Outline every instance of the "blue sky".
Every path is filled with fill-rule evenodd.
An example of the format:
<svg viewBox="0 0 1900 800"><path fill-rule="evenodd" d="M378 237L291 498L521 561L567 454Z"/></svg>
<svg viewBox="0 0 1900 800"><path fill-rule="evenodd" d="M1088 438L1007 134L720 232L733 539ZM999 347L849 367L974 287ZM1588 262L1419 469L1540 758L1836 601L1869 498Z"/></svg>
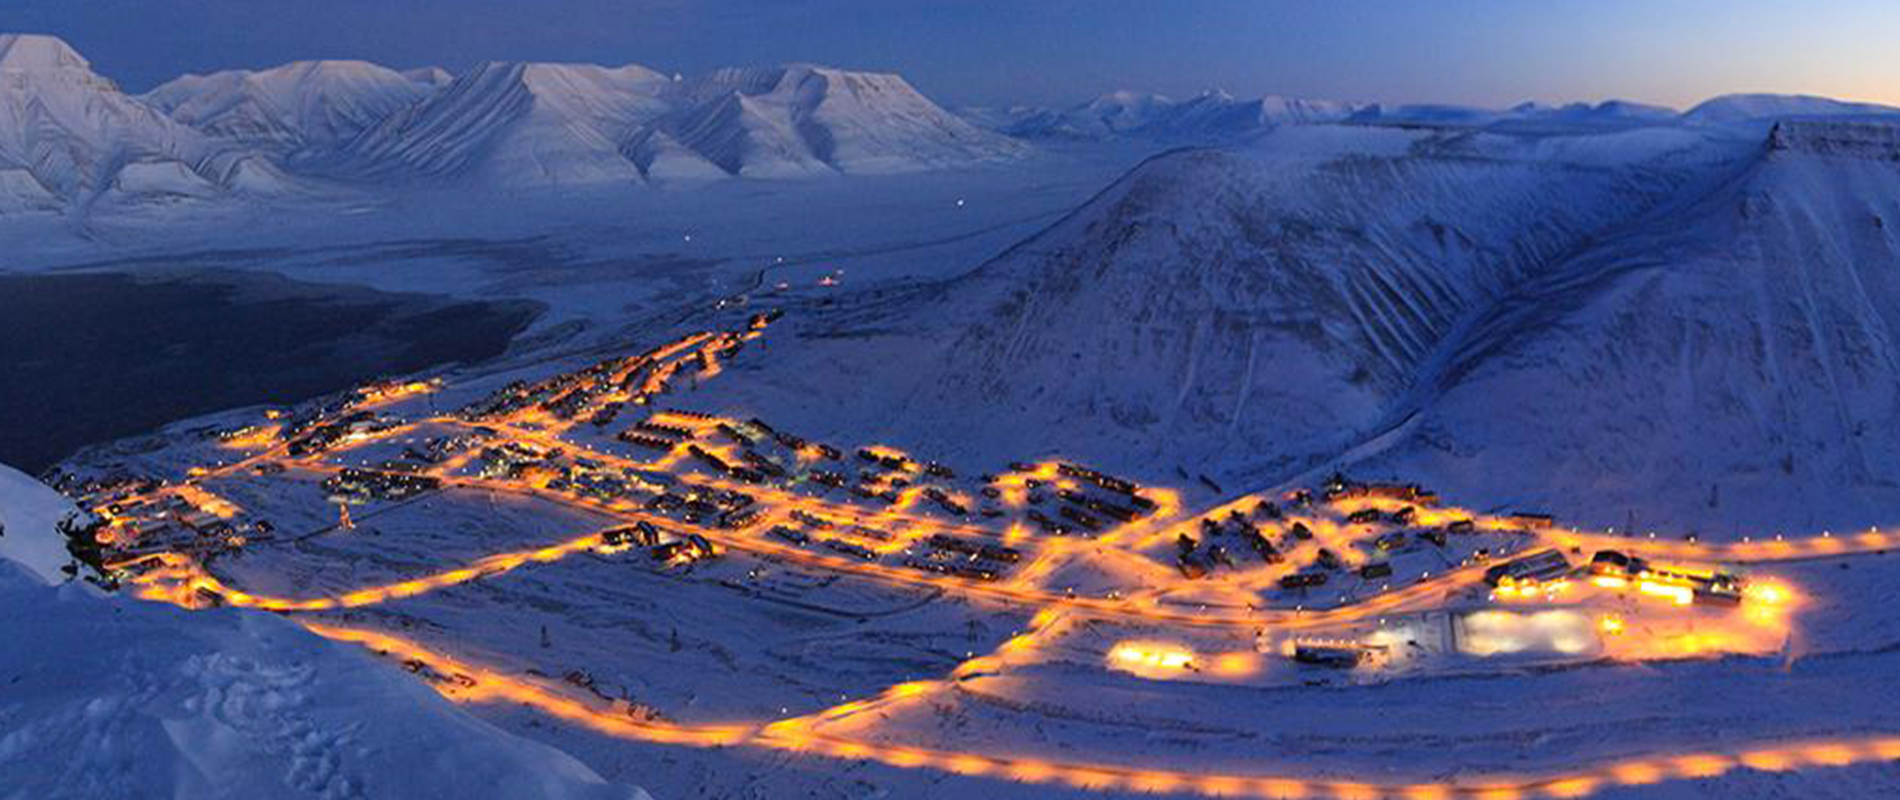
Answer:
<svg viewBox="0 0 1900 800"><path fill-rule="evenodd" d="M438 64L454 70L486 60L558 60L643 64L663 71L692 73L718 66L805 61L900 72L941 101L956 104L1068 102L1119 88L1189 94L1205 89L1370 101L1454 102L1484 105L1620 98L1683 106L1716 94L1740 91L1799 92L1900 104L1900 2L1893 0L1139 0L611 0L1 0L0 29L60 34L101 70L136 92L182 72L265 66L305 58L362 58L400 67Z"/></svg>

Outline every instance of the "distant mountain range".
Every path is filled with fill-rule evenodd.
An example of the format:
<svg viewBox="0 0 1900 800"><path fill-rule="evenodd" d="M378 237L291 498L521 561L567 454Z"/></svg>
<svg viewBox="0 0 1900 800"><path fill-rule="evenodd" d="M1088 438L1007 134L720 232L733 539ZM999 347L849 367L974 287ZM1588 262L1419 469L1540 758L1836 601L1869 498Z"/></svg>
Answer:
<svg viewBox="0 0 1900 800"><path fill-rule="evenodd" d="M47 35L0 35L0 213L174 201L230 194L277 195L316 191L329 184L411 180L497 187L905 172L1019 158L1031 148L1021 141L975 127L921 95L900 76L799 65L750 70L730 69L691 79L661 74L642 66L488 62L455 77L435 67L400 72L362 61L303 61L261 71L238 70L180 77L140 96L127 95L63 41Z"/></svg>
<svg viewBox="0 0 1900 800"><path fill-rule="evenodd" d="M1265 96L1246 100L1215 90L1182 101L1158 94L1120 91L1066 108L1026 107L965 109L965 115L996 132L1028 140L1098 141L1127 138L1186 144L1220 143L1255 135L1288 124L1334 123L1449 128L1481 128L1504 132L1578 132L1669 125L1765 127L1777 119L1812 117L1900 115L1900 108L1797 95L1741 94L1713 98L1688 111L1617 100L1597 104L1577 103L1553 106L1529 102L1503 109L1441 104L1384 105Z"/></svg>
<svg viewBox="0 0 1900 800"><path fill-rule="evenodd" d="M1295 99L1274 96L1242 100L1220 91L1205 93L1184 101L1154 94L1123 91L1105 95L1067 109L1023 107L983 115L1000 132L1021 138L1092 140L1125 137L1204 140L1245 134L1284 125L1341 121L1362 108L1348 103Z"/></svg>
<svg viewBox="0 0 1900 800"><path fill-rule="evenodd" d="M0 213L84 211L235 196L276 197L322 194L337 186L446 185L496 188L877 174L954 168L1021 158L1039 141L1133 139L1174 144L1209 144L1241 139L1285 125L1336 123L1364 125L1554 129L1689 125L1747 126L1790 116L1892 116L1898 109L1809 97L1742 95L1714 99L1687 112L1620 102L1487 110L1452 106L1387 106L1275 97L1244 99L1214 91L1183 100L1122 91L1065 109L1023 108L950 113L898 76L800 64L758 69L723 69L698 77L669 76L644 67L492 61L455 76L434 67L400 71L361 61L314 61L180 77L139 96L128 95L55 36L0 34Z"/></svg>

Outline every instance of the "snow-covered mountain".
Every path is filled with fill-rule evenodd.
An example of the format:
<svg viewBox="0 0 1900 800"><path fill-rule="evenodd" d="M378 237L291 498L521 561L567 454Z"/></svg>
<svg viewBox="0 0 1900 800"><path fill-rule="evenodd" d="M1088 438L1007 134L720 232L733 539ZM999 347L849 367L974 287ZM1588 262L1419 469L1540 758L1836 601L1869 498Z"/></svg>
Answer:
<svg viewBox="0 0 1900 800"><path fill-rule="evenodd" d="M1172 141L1217 142L1260 132L1281 125L1338 121L1358 111L1360 107L1349 103L1270 96L1244 100L1220 91L1208 92L1183 101L1155 94L1123 91L1107 94L1067 109L1017 109L1000 122L999 131L1026 139L1072 139L1093 140L1129 136Z"/></svg>
<svg viewBox="0 0 1900 800"><path fill-rule="evenodd" d="M1069 216L966 276L801 322L800 349L760 376L767 386L731 401L824 436L839 418L885 442L982 461L1045 454L1075 457L1165 481L1175 466L1208 473L1230 488L1266 485L1331 465L1432 484L1479 507L1537 507L1592 525L1640 525L1713 537L1778 525L1791 532L1889 523L1900 493L1900 123L1851 118L1785 120L1757 138L1703 126L1653 125L1568 133L1355 125L1285 127L1245 147L1176 151L1151 159Z"/></svg>
<svg viewBox="0 0 1900 800"><path fill-rule="evenodd" d="M127 96L57 38L28 35L0 35L0 213L66 208L75 201L214 198L235 191L251 194L309 192L312 179L346 178L366 182L416 179L498 187L901 172L954 167L1021 156L1027 145L973 126L923 97L900 76L800 65L763 69L726 69L687 82L640 66L492 62L452 78L436 67L401 72L361 61L306 61L259 71L237 70L179 77L139 97Z"/></svg>
<svg viewBox="0 0 1900 800"><path fill-rule="evenodd" d="M493 62L474 68L426 98L387 117L352 142L346 150L354 168L383 178L408 175L467 179L486 184L517 186L640 180L639 169L620 153L620 142L627 131L670 110L664 97L673 80L637 64L614 68L577 64Z"/></svg>
<svg viewBox="0 0 1900 800"><path fill-rule="evenodd" d="M348 146L356 168L380 175L405 172L441 177L467 177L499 185L594 183L734 176L785 177L843 173L883 173L947 167L1021 155L1024 145L977 129L926 100L897 75L849 72L805 65L756 70L722 69L702 78L682 82L637 65L611 69L585 65L493 64L477 68L415 105L388 117Z"/></svg>
<svg viewBox="0 0 1900 800"><path fill-rule="evenodd" d="M59 208L73 201L86 201L113 188L127 165L135 165L128 182L145 187L150 172L187 173L209 152L200 134L120 91L115 84L93 72L86 60L57 38L37 35L0 34L0 212Z"/></svg>
<svg viewBox="0 0 1900 800"><path fill-rule="evenodd" d="M1489 496L1554 507L1598 522L1726 535L1728 519L1798 530L1886 523L1900 496L1900 236L1900 125L1839 122L1783 122L1731 180L1663 215L1567 256L1492 309L1453 350L1439 379L1444 390L1384 461L1444 478L1450 489L1482 484Z"/></svg>
<svg viewBox="0 0 1900 800"><path fill-rule="evenodd" d="M1137 132L1152 123L1176 105L1176 101L1159 94L1119 91L1100 96L1082 104L1066 109L1017 109L1013 118L1004 123L1004 131L1011 135L1034 138L1100 139Z"/></svg>
<svg viewBox="0 0 1900 800"><path fill-rule="evenodd" d="M641 66L495 62L453 77L433 66L401 72L359 61L301 61L270 69L182 76L140 97L127 96L63 42L48 36L0 35L0 213L207 200L235 194L320 195L331 178L350 180L363 189L419 181L494 188L580 184L639 184L740 177L793 177L935 170L1018 158L1038 139L1099 140L1130 138L1171 145L1230 143L1287 126L1339 122L1398 127L1478 128L1537 135L1684 125L1761 132L1778 119L1900 114L1898 109L1808 97L1745 94L1716 98L1685 114L1627 102L1485 109L1430 105L1384 106L1273 97L1242 99L1217 91L1183 99L1120 91L1062 110L1019 108L977 115L983 127L941 109L899 76L807 65L719 70L694 78L669 77Z"/></svg>
<svg viewBox="0 0 1900 800"><path fill-rule="evenodd" d="M1307 124L1335 121L1348 116L1357 107L1346 103L1269 96L1247 100L1237 99L1223 92L1209 92L1175 105L1142 128L1144 134L1166 138L1217 137L1234 137L1288 124Z"/></svg>
<svg viewBox="0 0 1900 800"><path fill-rule="evenodd" d="M902 172L1012 158L1027 150L1022 144L975 127L927 99L896 74L853 72L811 65L794 65L767 69L723 69L682 86L675 95L681 107L666 118L632 135L627 151L648 171L661 155L689 150L729 174L776 177L835 172L860 174Z"/></svg>
<svg viewBox="0 0 1900 800"><path fill-rule="evenodd" d="M216 137L281 152L332 147L348 140L398 110L412 104L437 88L438 75L424 72L413 77L363 61L303 61L260 71L237 70L179 77L140 97L180 122Z"/></svg>
<svg viewBox="0 0 1900 800"><path fill-rule="evenodd" d="M1669 202L1731 154L1688 129L1662 128L1574 137L1529 137L1367 126L1288 126L1242 149L1176 151L1151 159L1058 224L962 278L828 322L809 334L812 364L790 357L783 384L772 388L773 417L817 427L839 417L924 451L966 451L975 461L1049 452L1113 465L1162 479L1173 465L1227 463L1263 478L1310 466L1387 427L1436 353L1463 324L1569 253ZM852 386L893 386L876 398L861 398ZM807 379L840 371L854 376L842 382Z"/></svg>

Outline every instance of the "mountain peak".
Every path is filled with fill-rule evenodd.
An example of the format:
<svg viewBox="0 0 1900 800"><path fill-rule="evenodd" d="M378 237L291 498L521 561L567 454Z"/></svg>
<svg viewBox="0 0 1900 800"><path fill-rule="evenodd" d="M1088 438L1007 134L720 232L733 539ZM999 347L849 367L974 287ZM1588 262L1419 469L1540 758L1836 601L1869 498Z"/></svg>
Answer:
<svg viewBox="0 0 1900 800"><path fill-rule="evenodd" d="M327 145L348 139L396 110L424 96L434 87L416 82L388 68L361 60L311 60L291 62L263 70L232 70L202 75L187 75L158 87L139 98L173 119L217 137L288 152L307 147Z"/></svg>
<svg viewBox="0 0 1900 800"><path fill-rule="evenodd" d="M0 70L13 71L34 71L72 68L89 69L90 63L63 40L55 36L36 34L0 34Z"/></svg>

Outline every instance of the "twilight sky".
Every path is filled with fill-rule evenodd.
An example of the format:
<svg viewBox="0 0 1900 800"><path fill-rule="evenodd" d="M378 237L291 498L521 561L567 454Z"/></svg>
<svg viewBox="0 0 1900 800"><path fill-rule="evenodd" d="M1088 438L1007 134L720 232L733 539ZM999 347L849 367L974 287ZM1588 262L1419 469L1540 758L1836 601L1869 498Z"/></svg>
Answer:
<svg viewBox="0 0 1900 800"><path fill-rule="evenodd" d="M694 73L718 66L806 61L903 73L928 94L947 104L1065 103L1121 88L1187 95L1206 89L1368 101L1446 102L1501 106L1528 99L1548 102L1621 98L1685 107L1712 95L1741 91L1809 93L1900 105L1900 0L262 0L0 0L0 30L51 33L66 38L108 76L139 92L182 72L265 66L308 58L362 58L401 68L436 63L454 71L486 60L554 60L642 64L667 72Z"/></svg>

